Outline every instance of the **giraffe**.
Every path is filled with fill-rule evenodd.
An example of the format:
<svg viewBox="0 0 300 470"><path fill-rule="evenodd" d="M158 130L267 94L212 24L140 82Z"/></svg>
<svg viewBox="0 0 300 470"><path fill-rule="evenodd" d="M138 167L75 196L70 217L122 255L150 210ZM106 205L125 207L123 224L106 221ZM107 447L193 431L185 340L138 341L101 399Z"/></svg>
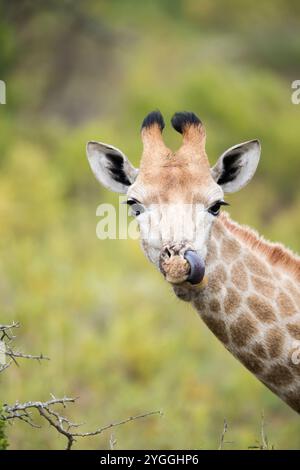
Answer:
<svg viewBox="0 0 300 470"><path fill-rule="evenodd" d="M210 330L241 363L274 393L300 414L300 257L280 244L275 244L267 241L251 228L239 225L221 207L226 204L224 194L237 191L246 185L254 175L260 158L260 144L258 140L252 140L233 146L222 154L215 165L211 169L205 150L206 133L204 125L194 113L187 112L175 113L171 121L173 128L183 135L182 146L174 153L165 144L162 137L164 121L160 111L154 111L144 119L141 130L143 149L139 170L133 167L125 155L117 147L93 141L87 143L87 154L90 165L97 179L107 188L127 195L127 202L138 222L142 248L148 258L160 271L179 299L191 303Z"/></svg>

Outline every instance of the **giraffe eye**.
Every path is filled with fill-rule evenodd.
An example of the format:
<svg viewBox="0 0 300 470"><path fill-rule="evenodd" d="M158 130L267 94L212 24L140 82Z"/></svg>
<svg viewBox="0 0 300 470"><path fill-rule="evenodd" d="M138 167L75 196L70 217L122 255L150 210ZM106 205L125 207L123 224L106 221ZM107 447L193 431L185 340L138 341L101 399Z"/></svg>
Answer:
<svg viewBox="0 0 300 470"><path fill-rule="evenodd" d="M222 205L230 205L226 202L221 200L216 202L208 209L208 212L214 216L218 216L220 212L220 209Z"/></svg>
<svg viewBox="0 0 300 470"><path fill-rule="evenodd" d="M136 217L140 215L140 214L144 212L144 208L141 203L134 199L129 199L126 201L127 205L129 205L131 209L131 214L135 216Z"/></svg>

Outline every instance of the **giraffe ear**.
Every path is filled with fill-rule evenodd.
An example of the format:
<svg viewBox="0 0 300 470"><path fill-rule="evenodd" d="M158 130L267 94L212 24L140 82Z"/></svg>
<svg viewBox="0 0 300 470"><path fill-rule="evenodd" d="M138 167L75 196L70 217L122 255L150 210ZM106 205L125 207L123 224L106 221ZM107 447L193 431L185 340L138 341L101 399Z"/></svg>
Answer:
<svg viewBox="0 0 300 470"><path fill-rule="evenodd" d="M237 145L230 148L221 155L216 164L212 169L212 175L214 179L222 188L225 193L235 192L247 185L252 178L257 168L260 156L261 148L260 144L258 140L252 140Z"/></svg>
<svg viewBox="0 0 300 470"><path fill-rule="evenodd" d="M125 155L118 149L110 145L93 141L87 143L87 155L90 166L97 180L106 188L118 193L127 193L129 187L135 180L138 173L137 169L133 167Z"/></svg>

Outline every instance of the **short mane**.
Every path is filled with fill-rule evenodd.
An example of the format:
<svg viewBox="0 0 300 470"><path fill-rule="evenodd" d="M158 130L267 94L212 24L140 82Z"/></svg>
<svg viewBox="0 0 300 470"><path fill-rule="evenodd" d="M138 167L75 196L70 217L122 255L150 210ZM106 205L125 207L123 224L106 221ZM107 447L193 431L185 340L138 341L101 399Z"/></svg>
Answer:
<svg viewBox="0 0 300 470"><path fill-rule="evenodd" d="M247 245L261 253L273 266L279 266L294 276L299 283L300 281L300 257L296 254L279 243L273 243L265 239L250 227L244 225L240 225L232 220L226 212L222 212L220 217L225 227L229 229L229 231L237 236L240 240L244 240Z"/></svg>

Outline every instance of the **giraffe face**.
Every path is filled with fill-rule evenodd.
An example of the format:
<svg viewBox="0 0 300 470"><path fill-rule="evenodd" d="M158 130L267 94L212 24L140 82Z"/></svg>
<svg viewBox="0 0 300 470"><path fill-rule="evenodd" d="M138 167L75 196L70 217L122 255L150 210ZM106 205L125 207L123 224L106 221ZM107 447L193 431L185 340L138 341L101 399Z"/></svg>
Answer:
<svg viewBox="0 0 300 470"><path fill-rule="evenodd" d="M183 143L178 151L173 152L165 145L162 139L163 119L160 113L154 112L146 117L142 126L142 138L144 149L139 170L134 168L124 154L113 146L96 142L88 142L87 153L90 165L96 177L105 187L117 192L127 194L127 201L139 224L142 247L149 260L158 267L170 282L177 283L188 281L194 284L201 282L205 271L205 263L212 224L218 216L221 206L225 204L224 193L236 191L247 184L254 174L259 160L260 148L258 141L251 141L232 147L221 156L214 167L210 167L205 151L205 129L199 119L192 113L177 113L172 119L172 126L183 135ZM177 270L170 274L167 270L171 260L177 263Z"/></svg>
<svg viewBox="0 0 300 470"><path fill-rule="evenodd" d="M219 211L224 195L222 188L214 181L208 168L203 168L199 165L188 164L184 165L172 164L168 165L155 167L152 172L144 174L142 169L134 184L127 190L128 201L139 225L142 247L146 255L152 263L161 269L161 261L163 257L180 256L184 258L185 254L188 250L195 252L204 261L206 257L209 235L212 224ZM176 157L172 155L171 160Z"/></svg>

